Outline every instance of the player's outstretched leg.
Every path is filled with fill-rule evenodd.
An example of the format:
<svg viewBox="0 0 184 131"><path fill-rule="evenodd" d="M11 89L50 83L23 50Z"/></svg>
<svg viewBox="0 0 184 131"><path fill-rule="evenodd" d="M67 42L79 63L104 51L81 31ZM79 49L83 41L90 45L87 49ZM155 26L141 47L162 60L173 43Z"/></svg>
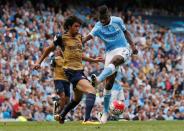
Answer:
<svg viewBox="0 0 184 131"><path fill-rule="evenodd" d="M100 123L105 124L107 122L109 115L109 108L111 96L111 90L106 90L105 88L104 93L104 103L103 112L101 113L102 112L97 113L97 119L98 119Z"/></svg>
<svg viewBox="0 0 184 131"><path fill-rule="evenodd" d="M104 69L98 77L96 77L96 82L98 82L98 83L103 81L108 77L112 75L116 70L115 65L113 64L109 64L108 66L104 68Z"/></svg>
<svg viewBox="0 0 184 131"><path fill-rule="evenodd" d="M82 124L101 124L98 122L94 122L90 121L90 115L95 102L96 97L96 93L95 89L90 83L87 79L83 79L79 81L77 85L77 89L85 93L86 95L86 108L84 122L83 120Z"/></svg>
<svg viewBox="0 0 184 131"><path fill-rule="evenodd" d="M107 77L112 75L115 71L115 66L113 64L109 64L108 66L104 68L104 69L100 75L98 77L94 74L91 75L91 82L94 88L95 87L101 82L104 81Z"/></svg>
<svg viewBox="0 0 184 131"><path fill-rule="evenodd" d="M96 124L94 125L99 124L101 123L98 122L90 121L90 115L95 102L96 96L96 95L89 93L88 95L87 93L86 102L86 107L85 118L83 122L81 123L85 125L86 124Z"/></svg>
<svg viewBox="0 0 184 131"><path fill-rule="evenodd" d="M95 102L96 97L97 96L91 93L88 93L86 96L86 108L85 117L84 121L88 121L90 119L90 115Z"/></svg>
<svg viewBox="0 0 184 131"><path fill-rule="evenodd" d="M101 73L98 77L94 74L93 73L91 77L92 83L92 85L95 87L97 87L95 86L109 77L111 77L116 71L116 67L124 63L124 59L121 55L117 55L113 57L110 63L106 66L105 67Z"/></svg>
<svg viewBox="0 0 184 131"><path fill-rule="evenodd" d="M109 90L105 89L104 94L104 108L103 113L101 118L101 122L104 123L106 123L109 115L109 108L111 96L111 90Z"/></svg>
<svg viewBox="0 0 184 131"><path fill-rule="evenodd" d="M65 106L60 115L57 115L55 116L57 121L58 121L62 124L63 124L66 116L68 112L75 108L79 103L80 101L71 100L71 102L66 106Z"/></svg>
<svg viewBox="0 0 184 131"><path fill-rule="evenodd" d="M96 96L96 94L91 93L87 93L86 96L86 103L85 101L86 105L85 116L83 123L82 121L82 124L96 124L92 122L91 123L90 118L91 112L95 102Z"/></svg>
<svg viewBox="0 0 184 131"><path fill-rule="evenodd" d="M103 112L100 119L100 122L103 124L107 122L109 115L109 108L111 96L111 89L115 80L116 74L115 72L113 75L107 78L106 82L106 86L104 90L104 107Z"/></svg>
<svg viewBox="0 0 184 131"><path fill-rule="evenodd" d="M75 108L79 103L80 102L82 98L82 94L84 94L82 92L76 89L74 89L74 97L72 101L71 99L71 102L65 106L61 113L59 113L61 114L57 116L57 120L62 124L63 124L66 116L68 112Z"/></svg>

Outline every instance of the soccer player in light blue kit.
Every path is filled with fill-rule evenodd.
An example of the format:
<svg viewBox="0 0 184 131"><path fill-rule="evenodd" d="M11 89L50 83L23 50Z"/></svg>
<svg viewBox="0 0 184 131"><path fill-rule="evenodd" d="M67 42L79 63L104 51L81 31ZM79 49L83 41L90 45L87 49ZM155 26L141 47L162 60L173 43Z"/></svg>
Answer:
<svg viewBox="0 0 184 131"><path fill-rule="evenodd" d="M115 71L116 72L119 65L123 64L131 55L131 52L129 48L130 46L133 54L137 54L138 52L134 45L131 35L126 29L125 25L123 21L120 17L110 16L107 6L103 5L103 6L99 7L99 22L96 23L94 27L88 35L83 39L83 43L84 43L89 40L96 36L102 40L105 44L106 55L105 62L105 67L101 74L97 77L94 75L92 75L92 83L95 87L96 84L106 80L106 84L104 92L104 110L100 120L101 123L106 123L108 118L109 112L109 105L111 97L111 89L113 85L116 75Z"/></svg>

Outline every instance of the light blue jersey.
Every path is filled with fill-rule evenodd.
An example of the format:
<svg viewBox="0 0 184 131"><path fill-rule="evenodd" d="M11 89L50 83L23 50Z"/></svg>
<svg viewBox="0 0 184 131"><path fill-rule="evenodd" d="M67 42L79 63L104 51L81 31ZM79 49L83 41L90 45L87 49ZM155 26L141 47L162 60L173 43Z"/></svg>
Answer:
<svg viewBox="0 0 184 131"><path fill-rule="evenodd" d="M122 72L118 71L116 76L115 81L113 85L112 90L116 90L119 91L123 89L121 85L120 84L122 77L123 77Z"/></svg>
<svg viewBox="0 0 184 131"><path fill-rule="evenodd" d="M128 45L128 44L123 31L127 30L126 29L125 25L123 21L120 17L111 16L110 19L111 19L109 24L104 26L100 23L102 22L97 22L92 30L91 29L90 35L99 37L105 44L105 48L106 52L108 52L114 49L122 47L127 47Z"/></svg>

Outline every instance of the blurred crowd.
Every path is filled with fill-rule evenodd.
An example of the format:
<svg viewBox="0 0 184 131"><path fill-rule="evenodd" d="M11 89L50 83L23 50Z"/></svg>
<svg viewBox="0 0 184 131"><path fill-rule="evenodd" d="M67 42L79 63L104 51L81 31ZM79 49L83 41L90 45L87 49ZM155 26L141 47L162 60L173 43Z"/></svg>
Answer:
<svg viewBox="0 0 184 131"><path fill-rule="evenodd" d="M42 68L38 71L32 70L32 66L41 55L45 47L52 43L54 34L58 32L64 32L62 25L66 17L73 14L90 23L83 26L80 31L85 37L92 28L95 22L87 14L89 10L84 10L84 13L79 13L80 11L69 9L63 12L60 10L56 13L54 8L45 8L44 4L37 5L38 10L36 10L28 0L23 6L18 8L14 5L7 4L1 8L0 19L0 119L8 119L12 118L19 119L21 116L27 120L44 121L42 120L53 121L52 106L52 95L54 95L54 87L52 73L50 66L50 58L46 59L42 64ZM113 9L111 14L122 17L125 21L127 29L132 33L139 52L137 56L133 56L126 64L122 65L124 69L121 85L124 91L126 108L122 116L123 119L132 120L184 120L184 39L180 39L169 30L158 27L150 23L146 20L142 20L141 16L135 17L129 12L125 15ZM104 45L102 41L96 38L95 38L84 45L84 51L87 56L95 57L100 56L104 57ZM104 83L101 83L97 89L97 94L96 103L92 113L92 119L96 119L95 117L96 113L102 111L103 105L103 93ZM76 109L68 114L68 120L82 120L84 115L85 95L84 99ZM90 78L91 73L99 74L103 68L103 64L92 64L85 61L85 74Z"/></svg>

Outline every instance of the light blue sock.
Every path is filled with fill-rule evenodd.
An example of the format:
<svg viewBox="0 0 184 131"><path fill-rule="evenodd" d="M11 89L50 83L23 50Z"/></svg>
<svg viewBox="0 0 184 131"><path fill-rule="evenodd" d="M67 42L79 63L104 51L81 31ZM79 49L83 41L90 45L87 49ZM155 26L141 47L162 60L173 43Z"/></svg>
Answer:
<svg viewBox="0 0 184 131"><path fill-rule="evenodd" d="M104 81L107 77L111 75L115 72L115 68L114 64L110 64L106 67L105 67L101 74L99 75L97 79L98 79L99 83L100 82Z"/></svg>
<svg viewBox="0 0 184 131"><path fill-rule="evenodd" d="M104 108L103 112L105 113L109 113L109 108L111 96L111 91L109 90L105 90L104 93Z"/></svg>

